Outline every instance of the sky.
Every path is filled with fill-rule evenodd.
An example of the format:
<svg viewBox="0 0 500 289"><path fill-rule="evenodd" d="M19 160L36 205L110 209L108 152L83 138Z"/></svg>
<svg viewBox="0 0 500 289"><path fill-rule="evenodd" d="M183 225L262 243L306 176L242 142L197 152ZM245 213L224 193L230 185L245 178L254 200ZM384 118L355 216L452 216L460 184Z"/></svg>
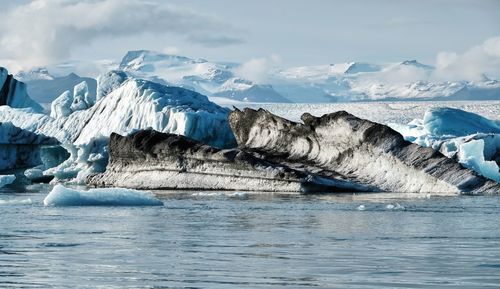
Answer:
<svg viewBox="0 0 500 289"><path fill-rule="evenodd" d="M95 60L110 59L119 60L128 50L145 49L218 61L246 62L258 60L283 66L312 65L356 61L379 62L395 62L411 59L437 66L461 65L472 60L491 67L473 69L492 70L500 59L500 1L492 0L381 0L377 1L293 0L259 0L243 1L221 0L174 0L170 1L108 0L21 0L17 1L0 0L0 66L6 66L15 70L32 66L40 66L72 60Z"/></svg>

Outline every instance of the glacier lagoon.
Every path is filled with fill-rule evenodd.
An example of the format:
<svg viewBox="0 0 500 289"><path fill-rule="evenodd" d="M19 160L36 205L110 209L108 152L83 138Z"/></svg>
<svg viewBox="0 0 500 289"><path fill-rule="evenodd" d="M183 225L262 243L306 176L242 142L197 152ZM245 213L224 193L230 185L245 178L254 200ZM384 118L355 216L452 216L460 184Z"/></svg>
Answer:
<svg viewBox="0 0 500 289"><path fill-rule="evenodd" d="M391 194L308 195L269 193L182 191L159 192L155 195L165 205L145 207L99 206L45 207L42 201L52 189L52 185L34 185L25 187L5 187L0 189L0 288L285 288L450 288L495 288L499 285L500 251L500 196L460 197L446 197L424 194Z"/></svg>
<svg viewBox="0 0 500 289"><path fill-rule="evenodd" d="M159 193L158 197L163 206L133 208L135 193L123 195L119 190L95 191L86 196L71 190L69 202L43 204L43 200L53 188L49 185L18 187L7 186L0 191L1 229L0 287L33 287L180 288L245 288L272 287L375 288L439 287L478 288L494 287L499 281L495 274L499 267L498 230L496 225L498 196L472 198L400 193L335 195L309 195L206 191ZM101 100L87 99L88 89L84 86L60 96L51 118L28 109L1 108L3 121L13 121L24 129L53 131L63 140L84 137L95 138L96 128L124 133L152 127L161 130L196 136L183 118L190 115L213 113L216 121L230 110L214 106L205 97L184 89L167 87L141 80L123 80L119 73L113 72L100 81L100 91L114 90ZM440 106L460 108L497 121L500 103L496 101L452 102L372 102L348 104L277 104L246 103L230 100L231 105L261 107L293 120L307 110L315 115L345 110L367 119L387 124L395 123L422 131L419 126L408 122L424 117L429 108ZM83 153L86 161L97 164L103 159L101 139L97 138ZM80 156L75 153L63 169L74 169ZM177 112L179 106L181 114L171 118L174 124L168 125L162 116ZM129 105L139 98L145 101L131 114ZM80 122L91 115L92 121L87 133L80 133L88 122ZM125 103L123 109L104 111L118 103ZM67 136L58 130L63 123L69 128ZM202 127L219 128L229 127L210 124ZM166 100L158 106L155 98Z"/></svg>

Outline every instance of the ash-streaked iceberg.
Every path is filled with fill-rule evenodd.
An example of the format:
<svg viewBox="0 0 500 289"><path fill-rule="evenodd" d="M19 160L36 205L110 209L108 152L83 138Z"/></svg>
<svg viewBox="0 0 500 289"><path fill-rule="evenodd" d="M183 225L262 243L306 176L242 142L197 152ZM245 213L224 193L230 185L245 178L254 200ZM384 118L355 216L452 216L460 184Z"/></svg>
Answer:
<svg viewBox="0 0 500 289"><path fill-rule="evenodd" d="M405 139L425 147L430 147L441 152L445 155L456 160L466 167L471 169L490 179L500 182L500 121L488 119L476 114L457 109L444 107L429 109L424 115L423 119L416 119L406 125L396 124L390 124L390 126L402 134Z"/></svg>
<svg viewBox="0 0 500 289"><path fill-rule="evenodd" d="M112 134L109 145L110 155L110 160L105 172L100 174L92 175L87 178L87 184L100 187L125 187L139 189L178 189L221 190L262 191L286 191L307 193L312 192L338 192L369 191L373 189L351 181L338 178L323 178L312 173L304 172L289 168L286 164L274 163L258 156L238 149L218 149L179 135L161 133L153 130L142 130L127 136Z"/></svg>
<svg viewBox="0 0 500 289"><path fill-rule="evenodd" d="M288 163L290 167L302 170L317 171L320 176L340 175L347 179L352 179L362 184L374 186L382 191L405 192L435 192L453 194L486 194L500 193L500 184L487 179L464 167L455 161L430 148L425 148L404 140L400 134L387 126L358 118L344 111L328 114L318 118L306 113L302 117L303 124L290 121L263 110L244 109L231 112L229 119L240 149L257 152L271 161Z"/></svg>

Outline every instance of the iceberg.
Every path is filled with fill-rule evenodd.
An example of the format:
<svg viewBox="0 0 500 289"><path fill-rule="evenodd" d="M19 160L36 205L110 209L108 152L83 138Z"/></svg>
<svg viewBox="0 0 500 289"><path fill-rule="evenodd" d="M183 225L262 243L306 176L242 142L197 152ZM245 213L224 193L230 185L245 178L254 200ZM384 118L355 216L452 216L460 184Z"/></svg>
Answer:
<svg viewBox="0 0 500 289"><path fill-rule="evenodd" d="M0 175L0 188L1 188L7 185L11 184L16 180L16 176L14 175Z"/></svg>
<svg viewBox="0 0 500 289"><path fill-rule="evenodd" d="M110 153L110 161L105 172L100 174L90 175L87 179L87 184L102 187L113 187L117 186L138 189L183 189L257 191L290 191L306 193L317 192L338 192L371 191L370 187L357 184L349 180L344 180L338 177L326 179L307 172L303 172L289 168L286 164L275 163L238 149L218 149L179 135L161 133L153 130L142 130L127 136L112 134L109 147Z"/></svg>
<svg viewBox="0 0 500 289"><path fill-rule="evenodd" d="M461 136L465 136L478 133L485 133L500 134L500 121L490 120L479 115L458 109L445 107L438 108L432 108L425 113L422 124L428 134L438 136L453 136L457 137Z"/></svg>
<svg viewBox="0 0 500 289"><path fill-rule="evenodd" d="M464 167L455 161L432 149L422 147L404 140L402 135L385 125L358 118L344 111L337 112L316 117L307 113L302 115L302 123L293 122L275 115L263 109L255 110L247 108L242 111L236 110L230 113L229 120L237 140L239 149L257 152L267 160L286 164L291 168L316 172L320 176L325 177L339 175L346 179L350 179L359 183L376 187L380 191L419 193L439 192L452 195L457 194L489 194L500 193L500 186L495 182L487 179Z"/></svg>
<svg viewBox="0 0 500 289"><path fill-rule="evenodd" d="M11 107L20 108L29 108L37 112L42 112L43 110L42 106L30 98L27 92L26 84L15 79L11 73L10 75L4 67L0 67L0 106L6 105Z"/></svg>
<svg viewBox="0 0 500 289"><path fill-rule="evenodd" d="M45 206L54 206L58 207L73 206L162 206L163 202L154 197L153 193L129 189L117 188L91 189L87 191L70 189L58 184L52 190L45 198L43 202Z"/></svg>
<svg viewBox="0 0 500 289"><path fill-rule="evenodd" d="M209 101L206 96L180 87L170 87L144 80L130 78L124 79L120 72L111 72L99 78L101 93L111 91L104 96L103 95L93 104L93 98L88 98L87 89L83 84L74 89L73 96L68 93L63 94L52 106L53 112L50 116L24 109L18 109L6 106L0 107L0 121L10 121L15 125L26 130L56 138L71 155L68 160L43 174L53 174L59 179L73 179L77 183L83 183L88 174L104 171L108 160L107 142L112 132L126 135L140 129L152 129L162 132L183 135L220 148L235 147L235 140L227 119L229 109L221 107ZM80 95L78 103L85 103L81 107L75 104L75 95Z"/></svg>
<svg viewBox="0 0 500 289"><path fill-rule="evenodd" d="M488 119L476 114L453 108L441 107L429 109L424 115L423 119L416 119L406 125L396 124L390 124L391 127L401 133L405 139L412 142L425 147L430 147L441 152L448 157L456 160L463 165L490 179L500 182L500 121Z"/></svg>

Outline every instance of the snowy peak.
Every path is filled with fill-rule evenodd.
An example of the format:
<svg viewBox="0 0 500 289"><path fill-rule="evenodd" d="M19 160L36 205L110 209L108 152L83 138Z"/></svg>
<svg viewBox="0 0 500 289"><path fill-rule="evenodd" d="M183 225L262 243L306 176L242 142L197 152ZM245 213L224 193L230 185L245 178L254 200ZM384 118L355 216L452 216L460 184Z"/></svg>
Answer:
<svg viewBox="0 0 500 289"><path fill-rule="evenodd" d="M20 71L16 74L13 76L20 81L26 82L30 81L41 80L53 80L54 78L48 71L45 67L37 67L27 71Z"/></svg>
<svg viewBox="0 0 500 289"><path fill-rule="evenodd" d="M130 51L126 53L121 62L118 69L124 70L143 71L150 72L154 71L153 63L161 63L165 67L172 67L200 62L207 62L203 60L197 61L184 56L170 55L147 50L139 50L135 51Z"/></svg>
<svg viewBox="0 0 500 289"><path fill-rule="evenodd" d="M353 74L371 72L376 72L381 70L382 68L381 66L374 64L359 62L352 62L351 64L350 62L348 67L344 72L344 74Z"/></svg>
<svg viewBox="0 0 500 289"><path fill-rule="evenodd" d="M261 84L255 84L249 80L238 78L231 78L221 85L218 91L213 94L214 96L230 98L231 99L248 102L291 102L284 97L274 89L271 85Z"/></svg>
<svg viewBox="0 0 500 289"><path fill-rule="evenodd" d="M435 68L429 65L426 65L421 63L416 60L406 60L402 62L401 61L400 65L407 66L411 66L428 70L432 70Z"/></svg>

